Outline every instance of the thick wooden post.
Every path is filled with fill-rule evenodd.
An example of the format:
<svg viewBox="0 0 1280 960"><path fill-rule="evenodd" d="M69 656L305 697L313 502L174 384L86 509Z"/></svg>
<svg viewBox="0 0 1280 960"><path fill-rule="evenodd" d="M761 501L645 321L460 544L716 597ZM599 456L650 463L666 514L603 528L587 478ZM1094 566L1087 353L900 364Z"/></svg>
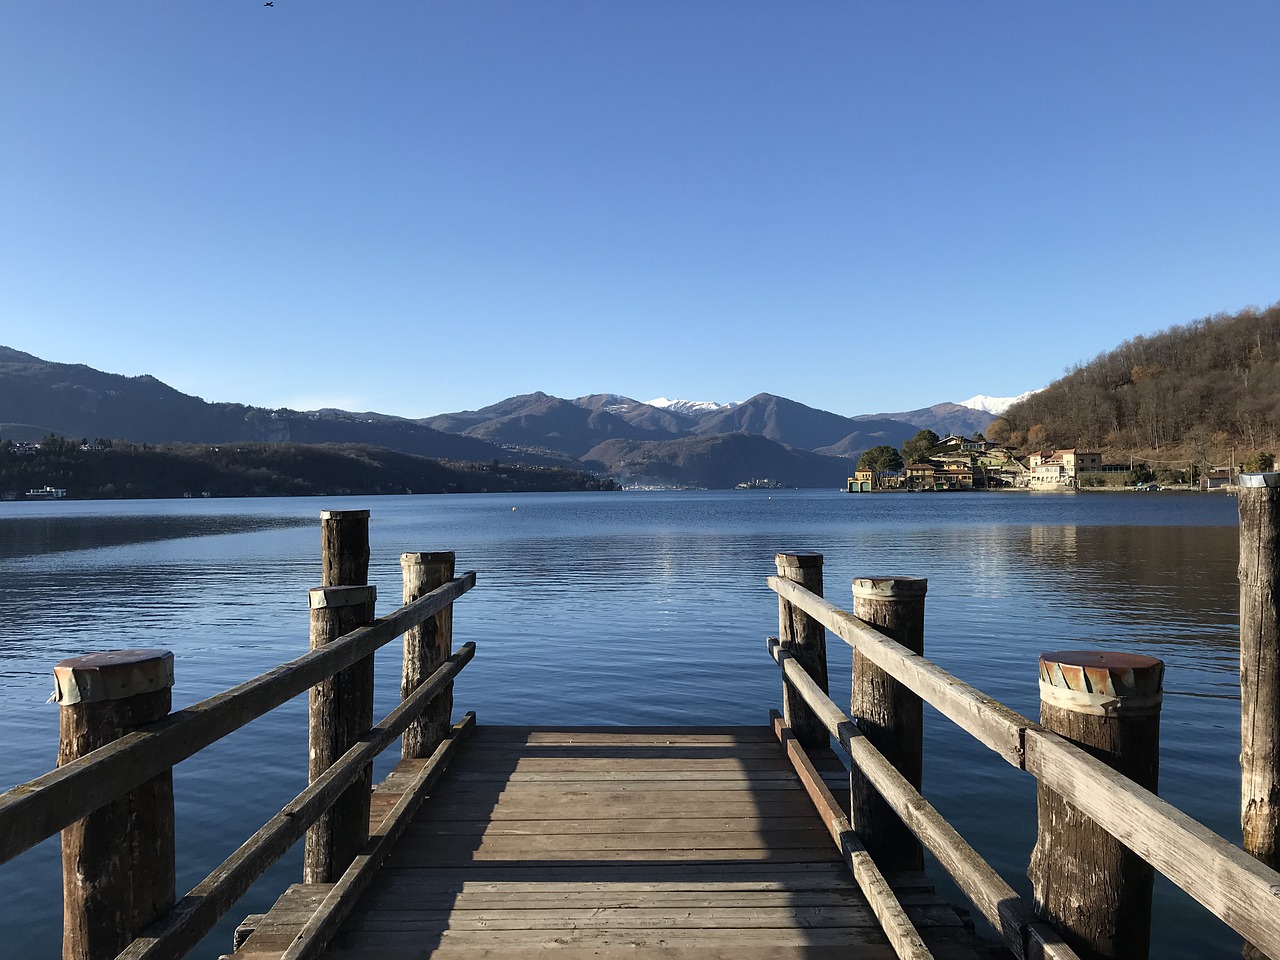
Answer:
<svg viewBox="0 0 1280 960"><path fill-rule="evenodd" d="M452 654L452 605L435 614L420 626L406 631L404 641L401 698L406 699ZM450 684L405 731L402 740L402 758L428 758L449 732L452 707L452 684ZM454 578L455 556L454 552L402 553L403 601L407 605Z"/></svg>
<svg viewBox="0 0 1280 960"><path fill-rule="evenodd" d="M825 693L829 692L825 628L802 610L779 596L779 640L782 648L788 652ZM788 682L783 681L783 717L801 746L808 748L829 746L829 734L825 726ZM797 583L818 596L823 595L822 553L794 551L775 554L777 576Z"/></svg>
<svg viewBox="0 0 1280 960"><path fill-rule="evenodd" d="M1038 790L1038 835L1028 873L1033 883L1037 913L1054 924L1082 960L1145 960L1149 952L1153 868L1058 795L1042 786ZM1152 657L1119 653L1074 651L1043 654L1040 659L1041 722L1045 727L1080 746L1138 784L1154 792L1158 786L1159 717L1164 663Z"/></svg>
<svg viewBox="0 0 1280 960"><path fill-rule="evenodd" d="M62 831L62 856L64 909L63 960L111 960L139 934L173 907L175 895L174 807L171 770L103 805L95 812ZM56 698L60 706L60 738L57 763L60 767L145 725L164 718L170 711L174 656L165 650L124 650L66 659L55 666Z"/></svg>
<svg viewBox="0 0 1280 960"><path fill-rule="evenodd" d="M922 783L923 706L919 697L854 650L851 715L870 743L919 790ZM853 580L854 614L912 651L922 654L924 643L924 606L928 580L919 577L897 576ZM923 851L920 843L855 767L850 776L853 827L882 872L917 871L923 870Z"/></svg>
<svg viewBox="0 0 1280 960"><path fill-rule="evenodd" d="M1280 868L1280 846L1278 839L1280 816L1280 608L1280 473L1241 474L1239 496L1239 568L1241 732L1241 820L1243 849L1273 869ZM1245 946L1245 957L1264 957L1255 947Z"/></svg>
<svg viewBox="0 0 1280 960"><path fill-rule="evenodd" d="M309 781L314 781L372 728L373 720L373 660L372 655L312 687L309 696ZM370 763L359 778L307 832L304 853L303 883L335 883L367 841L373 769ZM369 586L318 587L308 592L311 608L310 646L314 649L374 620L375 587Z"/></svg>
<svg viewBox="0 0 1280 960"><path fill-rule="evenodd" d="M368 510L350 510L346 511L321 511L322 553L322 586L362 586L368 584L368 570L370 553L368 529L370 514Z"/></svg>

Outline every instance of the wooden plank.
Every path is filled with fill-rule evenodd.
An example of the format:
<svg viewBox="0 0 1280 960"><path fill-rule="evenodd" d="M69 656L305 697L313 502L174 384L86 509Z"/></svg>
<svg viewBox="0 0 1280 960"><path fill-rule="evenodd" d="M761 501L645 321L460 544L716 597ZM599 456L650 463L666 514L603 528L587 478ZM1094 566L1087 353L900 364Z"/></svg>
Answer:
<svg viewBox="0 0 1280 960"><path fill-rule="evenodd" d="M786 803L787 798L796 799L799 781L766 781L750 786L730 781L714 783L691 783L667 780L585 782L579 781L548 781L517 783L510 785L498 782L449 783L435 792L432 799L442 803L485 806L547 799L549 804L560 800L565 804L593 803L597 798L604 803L641 803L666 799L667 803L685 805L691 802L690 791L699 794L698 803ZM841 777L840 786L847 785Z"/></svg>
<svg viewBox="0 0 1280 960"><path fill-rule="evenodd" d="M134 789L244 725L309 689L316 683L357 662L455 600L475 585L475 573L469 572L413 603L320 649L311 652L128 735L81 758L0 795L0 864L5 862L96 810L100 806Z"/></svg>
<svg viewBox="0 0 1280 960"><path fill-rule="evenodd" d="M504 931L526 931L532 933L563 930L577 933L596 930L615 933L625 930L662 930L673 936L684 930L721 930L737 932L743 930L782 930L832 928L878 928L877 920L865 903L834 906L799 906L698 909L693 911L686 906L667 907L622 907L575 909L566 908L477 911L404 909L398 910L363 910L344 928L345 935L354 937L366 933L414 931L439 934L492 933Z"/></svg>
<svg viewBox="0 0 1280 960"><path fill-rule="evenodd" d="M637 834L660 834L678 840L683 835L720 834L761 836L771 823L776 828L777 820L764 819L749 813L735 818L678 817L658 818L620 817L577 820L549 818L496 820L468 820L442 821L434 818L414 825L414 835L419 838L435 837L524 836L537 835L546 837L567 835L586 836L627 836ZM810 832L819 832L819 827L815 826L803 828Z"/></svg>
<svg viewBox="0 0 1280 960"><path fill-rule="evenodd" d="M773 743L768 730L757 726L722 726L700 727L694 729L665 726L562 726L553 727L485 725L478 728L474 746L480 748L490 742L519 745L578 744L662 744L697 745L718 744Z"/></svg>
<svg viewBox="0 0 1280 960"><path fill-rule="evenodd" d="M624 762L628 770L637 773L654 773L674 775L734 772L739 773L790 773L790 769L777 755L776 749L774 756L736 759L673 757L631 758L616 754L612 756L584 756L560 758L467 757L466 771L477 773L495 773L508 776L529 773L578 773L591 774L616 771L620 762Z"/></svg>
<svg viewBox="0 0 1280 960"><path fill-rule="evenodd" d="M421 952L425 941L439 941L429 955L436 960L447 946L480 945L532 953L555 949L555 958L566 945L591 946L595 948L684 946L723 947L733 944L750 945L840 945L847 951L846 957L862 958L852 950L865 945L887 945L883 935L875 925L860 927L837 927L719 930L620 929L615 931L594 929L573 930L555 929L541 931L515 930L444 932L432 937L416 930L366 930L344 935L334 946L355 942L366 948L390 948L417 947ZM894 957L889 946L885 956ZM975 957L970 946L969 958Z"/></svg>
<svg viewBox="0 0 1280 960"><path fill-rule="evenodd" d="M466 867L429 865L421 868L396 867L394 873L384 868L384 882L414 883L413 889L441 890L486 889L536 890L541 889L596 890L608 887L639 892L668 889L692 890L814 890L851 887L846 868L841 862L831 860L780 864L707 862L667 863L650 861L641 863L601 863L584 866L540 863L478 864Z"/></svg>
<svg viewBox="0 0 1280 960"><path fill-rule="evenodd" d="M651 960L854 960L848 943L778 943L762 944L674 941L653 942L653 937L646 942L634 943L629 942L613 945L610 955ZM450 940L434 948L430 960L510 960L514 957L541 956L536 946L527 951L513 952L516 948L505 946L495 948ZM341 945L327 954L335 960L423 960L425 952L419 947ZM974 960L975 954L969 941L953 945L938 938L931 938L936 957L941 960ZM552 955L557 960L601 960L601 947L557 944ZM893 949L886 944L862 944L857 947L856 960L894 960Z"/></svg>
<svg viewBox="0 0 1280 960"><path fill-rule="evenodd" d="M583 824L591 820L617 820L640 804L660 809L673 803L683 803L687 793L667 791L648 791L597 799L585 808L564 801L563 795L508 793L483 808L478 808L475 803L443 803L438 793L429 801L431 821L442 825L479 822L538 819L544 822L573 819ZM801 814L807 809L806 802L788 794L770 793L775 799L737 799L741 793L709 791L698 800L697 812L704 819L734 819L744 817L786 817ZM391 805L399 794L385 794L385 802ZM463 798L478 799L478 794L464 794Z"/></svg>
<svg viewBox="0 0 1280 960"><path fill-rule="evenodd" d="M518 890L484 891L424 891L414 885L391 882L365 897L360 904L363 912L402 908L407 901L429 909L439 909L443 904L458 912L541 911L569 908L582 910L621 909L636 904L636 892L644 892L643 903L646 908L681 908L733 909L866 905L859 893L847 884L825 890L759 890L727 892L708 884L704 890L666 889L636 891L636 885L601 884L587 890L549 890L526 886Z"/></svg>
<svg viewBox="0 0 1280 960"><path fill-rule="evenodd" d="M474 748L468 747L467 755L470 760L506 759L533 760L576 758L612 758L629 760L677 758L683 760L734 760L766 758L777 762L779 753L775 742L761 742L714 744L640 743L558 744L511 746L491 741L486 745Z"/></svg>
<svg viewBox="0 0 1280 960"><path fill-rule="evenodd" d="M696 784L737 783L749 787L758 783L780 782L786 784L797 784L797 779L791 770L699 770L695 779L678 771L662 770L617 770L614 763L614 769L601 769L597 771L579 771L512 772L460 770L451 779L458 784L477 783L491 783L514 784L543 782L550 783L574 783L657 781L688 784L692 781Z"/></svg>
<svg viewBox="0 0 1280 960"><path fill-rule="evenodd" d="M826 842L800 847L765 846L748 848L729 846L692 846L676 849L655 847L614 849L541 847L536 851L542 859L560 864L600 861L626 863L637 860L650 861L687 861L691 856L715 863L725 864L737 861L778 862L816 862L830 856ZM518 857L527 858L533 851L528 848L496 843L484 843L478 849L464 844L400 851L395 856L394 865L407 867L424 866L434 863L446 866L488 861L505 862Z"/></svg>
<svg viewBox="0 0 1280 960"><path fill-rule="evenodd" d="M663 942L633 943L629 941L613 945L616 956L637 957L642 956L651 960L852 960L848 944L773 943L765 945L715 942ZM534 944L516 954L517 947L506 945L494 947L450 942L433 947L430 960L505 960L528 955L539 956L546 945ZM328 955L337 960L424 960L425 955L421 945L412 944L399 946L383 943L377 946L340 944L333 947ZM557 960L600 960L602 945L583 946L555 943L553 957ZM886 945L869 945L859 946L857 960L895 960L892 948ZM244 955L243 960L273 960L270 954ZM972 951L963 956L972 958Z"/></svg>

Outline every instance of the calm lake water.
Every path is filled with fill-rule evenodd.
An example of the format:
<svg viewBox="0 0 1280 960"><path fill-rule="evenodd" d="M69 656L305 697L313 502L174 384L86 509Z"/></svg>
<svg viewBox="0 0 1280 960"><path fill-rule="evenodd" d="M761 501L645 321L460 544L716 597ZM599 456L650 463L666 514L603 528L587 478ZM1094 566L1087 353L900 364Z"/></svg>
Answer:
<svg viewBox="0 0 1280 960"><path fill-rule="evenodd" d="M371 581L378 585L380 614L399 605L401 552L452 549L479 583L455 608L455 642L477 641L477 657L457 681L456 710L475 709L480 723L761 724L780 702L780 679L762 641L777 629L776 597L763 585L777 551L802 548L824 553L826 596L848 608L850 581L856 576L906 574L927 576L926 653L944 667L1028 716L1038 714L1036 659L1041 651L1086 648L1142 652L1166 660L1160 794L1221 834L1238 843L1239 750L1237 520L1235 499L1197 494L978 494L855 496L822 490L0 504L0 791L50 769L57 743L57 708L47 704L53 664L65 657L125 647L164 647L176 654L175 707L188 705L305 652L308 640L306 589L319 583L319 510L370 508ZM306 784L306 699L304 695L177 767L179 895L192 887ZM1035 829L1035 781L1000 761L934 712L926 711L925 794L1021 893ZM56 957L61 936L57 839L0 867L0 923L9 957ZM1154 957L1237 957L1238 938L1187 897L1158 878ZM245 914L264 911L301 870L297 848L251 892L193 956L211 959L230 948L231 930ZM378 656L380 717L398 700L399 651L393 643ZM829 639L833 699L848 704L850 650Z"/></svg>

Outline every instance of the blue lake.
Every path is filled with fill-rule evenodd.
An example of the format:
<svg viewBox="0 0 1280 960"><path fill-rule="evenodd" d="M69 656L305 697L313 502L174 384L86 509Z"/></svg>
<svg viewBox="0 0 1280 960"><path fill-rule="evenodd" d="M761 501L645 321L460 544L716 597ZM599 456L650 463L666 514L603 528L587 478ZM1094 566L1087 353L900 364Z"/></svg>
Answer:
<svg viewBox="0 0 1280 960"><path fill-rule="evenodd" d="M800 548L824 553L826 597L847 608L854 577L897 574L927 576L926 654L954 673L1027 715L1038 714L1036 661L1042 651L1076 648L1127 650L1160 657L1167 663L1160 794L1235 843L1239 837L1239 730L1236 500L1195 494L942 494L852 495L821 490L0 504L0 790L49 770L57 744L57 707L47 705L53 664L65 657L123 647L165 647L176 654L175 707L185 706L306 652L308 588L319 583L319 510L370 508L371 572L382 614L399 605L401 552L451 549L479 583L455 608L455 642L477 641L477 657L457 682L455 709L476 709L480 723L761 724L780 702L780 680L763 642L777 627L777 598L764 586L776 552ZM306 784L306 701L302 696L177 768L179 895L195 884ZM1029 892L1025 873L1035 831L1035 781L1008 766L935 713L926 711L925 794L1019 891ZM56 956L60 939L59 865L56 838L0 867L0 923L12 958ZM1239 939L1187 897L1159 879L1153 957L1238 957ZM297 849L266 877L192 956L212 958L229 949L231 929L245 914L263 911L301 871ZM399 648L393 643L378 655L380 717L398 701ZM850 650L829 639L833 699L848 703Z"/></svg>

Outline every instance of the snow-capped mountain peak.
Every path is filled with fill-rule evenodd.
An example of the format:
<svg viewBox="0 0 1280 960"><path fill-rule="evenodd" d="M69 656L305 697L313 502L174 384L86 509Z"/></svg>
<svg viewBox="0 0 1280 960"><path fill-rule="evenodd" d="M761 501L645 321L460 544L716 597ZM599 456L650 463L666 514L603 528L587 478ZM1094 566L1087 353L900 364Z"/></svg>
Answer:
<svg viewBox="0 0 1280 960"><path fill-rule="evenodd" d="M660 397L646 402L650 406L660 408L695 417L704 416L722 409L737 407L736 401L722 404L712 401L690 401Z"/></svg>
<svg viewBox="0 0 1280 960"><path fill-rule="evenodd" d="M997 416L1001 415L1011 406L1039 392L1039 390L1031 390L1014 397L999 398L980 394L966 400L960 401L960 405L974 409L981 410Z"/></svg>

